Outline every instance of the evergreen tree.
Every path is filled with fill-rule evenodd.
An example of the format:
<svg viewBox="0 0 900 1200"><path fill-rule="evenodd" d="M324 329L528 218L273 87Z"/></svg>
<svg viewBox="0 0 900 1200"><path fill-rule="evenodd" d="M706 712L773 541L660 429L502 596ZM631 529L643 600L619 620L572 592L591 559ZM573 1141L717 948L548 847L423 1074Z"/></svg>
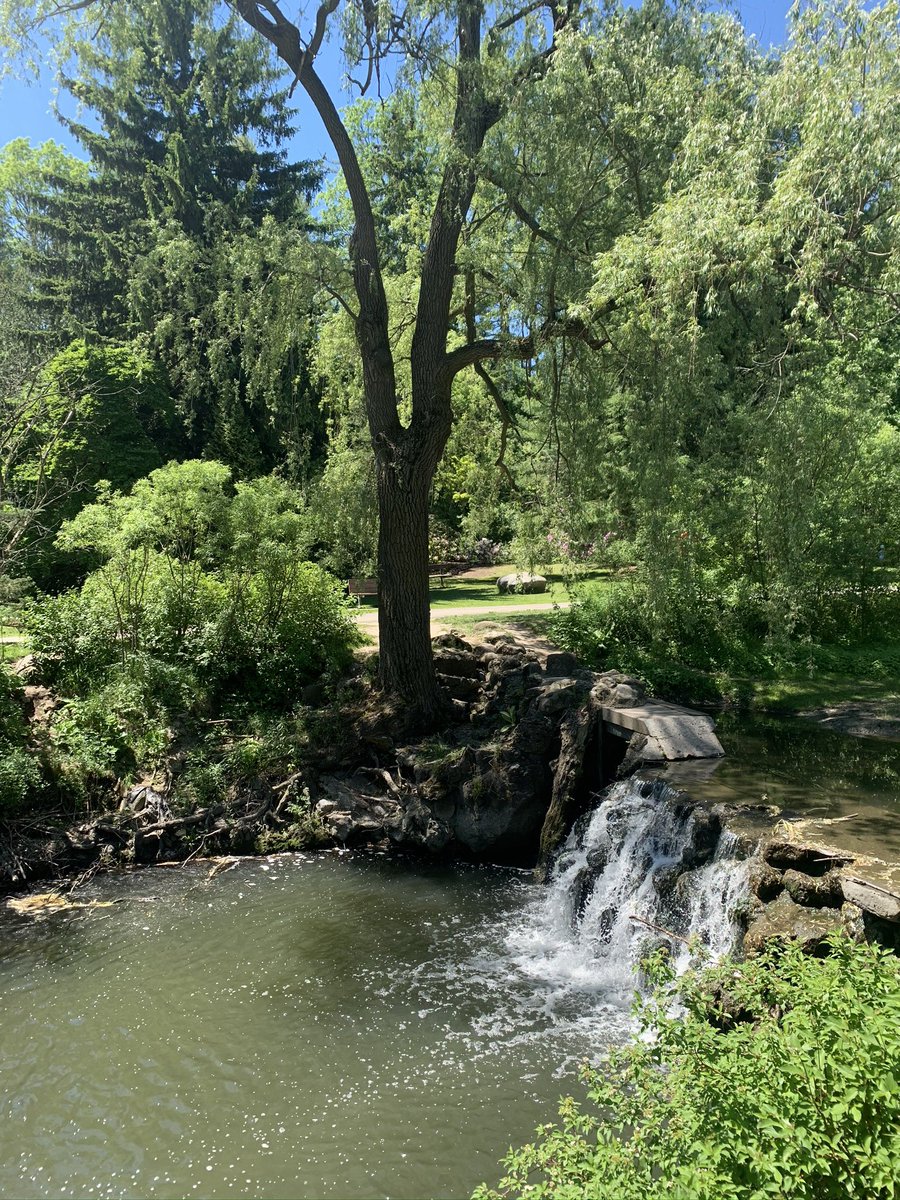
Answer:
<svg viewBox="0 0 900 1200"><path fill-rule="evenodd" d="M283 246L272 261L271 238L255 243L264 218L271 217L286 238L307 235L306 203L320 178L311 163L290 163L283 143L293 132L287 97L263 46L239 32L234 19L220 20L206 0L174 0L109 24L95 41L80 40L75 47L75 70L61 78L61 85L93 119L59 118L88 154L90 170L84 180L51 171L41 179L29 206L25 255L33 284L30 299L44 314L56 314L67 335L118 339L139 336L153 348L172 378L194 453L212 450L243 470L264 470L283 454L283 428L297 424L294 409L305 400L305 378L296 365L299 331L281 335L287 362L274 371L277 387L255 388L242 358L243 331L240 325L223 330L216 308L223 295L248 284L234 275L234 263L261 256L271 269L284 259Z"/></svg>

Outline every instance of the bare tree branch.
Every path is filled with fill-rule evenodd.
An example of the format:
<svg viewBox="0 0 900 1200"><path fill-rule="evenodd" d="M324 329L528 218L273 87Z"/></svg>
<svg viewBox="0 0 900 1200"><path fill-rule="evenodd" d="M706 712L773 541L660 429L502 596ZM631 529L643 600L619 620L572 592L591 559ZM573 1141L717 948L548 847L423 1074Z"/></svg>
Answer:
<svg viewBox="0 0 900 1200"><path fill-rule="evenodd" d="M598 336L585 322L574 318L560 320L549 321L536 332L520 337L505 337L476 339L452 350L446 354L442 368L442 376L450 381L466 367L489 361L506 360L526 361L535 358L543 346L558 338L580 342L597 351L607 348L611 344L608 335Z"/></svg>

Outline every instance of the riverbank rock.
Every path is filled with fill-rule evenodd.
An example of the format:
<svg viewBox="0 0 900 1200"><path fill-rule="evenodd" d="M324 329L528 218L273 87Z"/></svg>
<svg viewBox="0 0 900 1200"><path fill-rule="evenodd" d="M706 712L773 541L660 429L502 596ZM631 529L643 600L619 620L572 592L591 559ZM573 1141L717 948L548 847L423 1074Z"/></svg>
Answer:
<svg viewBox="0 0 900 1200"><path fill-rule="evenodd" d="M900 922L900 887L890 888L854 874L843 872L838 878L844 899L882 921Z"/></svg>
<svg viewBox="0 0 900 1200"><path fill-rule="evenodd" d="M756 953L769 939L798 939L806 949L815 952L828 932L838 929L891 946L900 946L900 863L890 863L833 844L813 841L809 836L813 821L779 822L770 836L762 840L750 870L749 884L756 908L743 945L747 953ZM841 828L841 821L817 822L831 830Z"/></svg>
<svg viewBox="0 0 900 1200"><path fill-rule="evenodd" d="M843 928L840 913L834 910L804 907L795 903L786 893L782 893L777 899L767 905L751 922L744 937L743 947L746 954L751 956L757 954L771 941L798 941L805 952L814 953L819 949L828 935Z"/></svg>
<svg viewBox="0 0 900 1200"><path fill-rule="evenodd" d="M636 741L627 768L646 761L637 727L651 717L711 729L711 718L669 706L654 707L639 679L613 671L600 673L579 668L574 655L517 641L508 631L490 631L479 644L448 633L433 640L434 658L439 680L456 707L457 718L438 736L396 745L363 787L358 776L342 775L348 794L336 801L332 788L318 812L336 840L345 845L375 844L384 839L405 851L546 869L556 848L602 787L616 776L631 737ZM604 722L622 717L616 737L606 736ZM380 799L390 796L390 818L375 811Z"/></svg>

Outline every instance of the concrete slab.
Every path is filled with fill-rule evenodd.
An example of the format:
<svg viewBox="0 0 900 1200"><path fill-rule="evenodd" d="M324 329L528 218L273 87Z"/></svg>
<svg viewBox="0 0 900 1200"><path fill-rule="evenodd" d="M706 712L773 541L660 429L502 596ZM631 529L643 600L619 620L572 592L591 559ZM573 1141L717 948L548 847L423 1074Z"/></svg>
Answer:
<svg viewBox="0 0 900 1200"><path fill-rule="evenodd" d="M627 708L602 707L600 711L603 720L617 730L624 730L646 736L659 750L661 758L670 761L698 758L719 758L725 753L714 732L715 723L711 717L698 711L664 702L648 701L638 706Z"/></svg>
<svg viewBox="0 0 900 1200"><path fill-rule="evenodd" d="M844 898L883 920L900 921L900 893L866 879L843 872L841 879L841 884Z"/></svg>

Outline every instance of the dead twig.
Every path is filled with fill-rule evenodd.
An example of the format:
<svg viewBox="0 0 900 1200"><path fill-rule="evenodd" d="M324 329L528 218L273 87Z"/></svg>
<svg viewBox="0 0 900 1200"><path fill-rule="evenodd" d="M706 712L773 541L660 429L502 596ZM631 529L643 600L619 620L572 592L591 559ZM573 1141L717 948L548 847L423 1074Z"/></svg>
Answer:
<svg viewBox="0 0 900 1200"><path fill-rule="evenodd" d="M688 939L669 930L653 923L646 919L630 913L630 920L640 923L655 932L686 945L690 945Z"/></svg>

